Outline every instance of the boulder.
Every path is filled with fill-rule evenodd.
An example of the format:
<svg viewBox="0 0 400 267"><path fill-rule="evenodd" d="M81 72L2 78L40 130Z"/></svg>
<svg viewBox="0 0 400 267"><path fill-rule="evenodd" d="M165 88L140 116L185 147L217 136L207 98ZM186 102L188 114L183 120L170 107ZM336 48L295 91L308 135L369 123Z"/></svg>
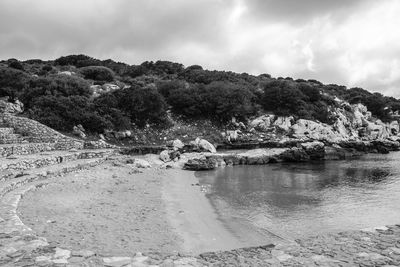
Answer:
<svg viewBox="0 0 400 267"><path fill-rule="evenodd" d="M211 143L204 139L200 139L198 143L198 147L203 151L207 151L212 153L216 153L216 148Z"/></svg>
<svg viewBox="0 0 400 267"><path fill-rule="evenodd" d="M309 155L310 159L323 159L325 155L325 149L324 151L325 144L321 142L317 141L315 141L313 142L302 143L301 145L301 148Z"/></svg>
<svg viewBox="0 0 400 267"><path fill-rule="evenodd" d="M239 164L258 165L266 164L270 162L275 162L279 161L279 156L287 150L286 148L272 148L274 149L266 148L260 148L258 149L253 149L236 155L239 160Z"/></svg>
<svg viewBox="0 0 400 267"><path fill-rule="evenodd" d="M389 125L390 131L392 135L398 135L400 131L399 131L400 129L398 121L392 121Z"/></svg>
<svg viewBox="0 0 400 267"><path fill-rule="evenodd" d="M121 88L118 85L110 83L105 83L107 84L103 84L102 87L104 93L107 92L116 91L114 90L118 90Z"/></svg>
<svg viewBox="0 0 400 267"><path fill-rule="evenodd" d="M279 117L274 121L273 125L279 130L286 132L288 132L292 124L292 121L295 119L291 116L289 117Z"/></svg>
<svg viewBox="0 0 400 267"><path fill-rule="evenodd" d="M285 151L280 155L280 159L287 162L301 162L310 160L310 156L308 155L304 149L295 147Z"/></svg>
<svg viewBox="0 0 400 267"><path fill-rule="evenodd" d="M151 168L151 164L147 161L143 159L135 159L134 162L134 166L138 168Z"/></svg>
<svg viewBox="0 0 400 267"><path fill-rule="evenodd" d="M250 127L262 132L265 132L271 130L272 125L275 119L275 115L271 115L267 114L259 117L258 117L250 122Z"/></svg>
<svg viewBox="0 0 400 267"><path fill-rule="evenodd" d="M229 130L227 131L226 132L226 138L228 142L236 141L238 139L238 135L240 131L238 130Z"/></svg>
<svg viewBox="0 0 400 267"><path fill-rule="evenodd" d="M159 156L160 160L164 161L162 162L167 162L171 161L170 154L169 156L169 151L167 150L163 150L160 154Z"/></svg>
<svg viewBox="0 0 400 267"><path fill-rule="evenodd" d="M57 75L64 75L71 76L76 73L69 71L62 71L57 73L59 74Z"/></svg>
<svg viewBox="0 0 400 267"><path fill-rule="evenodd" d="M336 143L344 139L346 137L341 135L337 132L333 131L332 126L322 123L309 120L299 119L291 128L293 136L300 139L306 137L310 139L317 140L325 140L332 143Z"/></svg>
<svg viewBox="0 0 400 267"><path fill-rule="evenodd" d="M215 159L211 158L200 158L198 159L189 159L184 165L183 169L188 170L199 171L204 170L208 170L215 169L217 165L217 163Z"/></svg>
<svg viewBox="0 0 400 267"><path fill-rule="evenodd" d="M79 124L79 125L73 127L73 132L71 132L75 135L80 137L81 138L85 139L86 137L85 130L82 125Z"/></svg>
<svg viewBox="0 0 400 267"><path fill-rule="evenodd" d="M24 111L24 107L23 103L18 100L13 101L15 102L9 102L7 97L0 99L0 113L4 113L17 114L21 113Z"/></svg>
<svg viewBox="0 0 400 267"><path fill-rule="evenodd" d="M173 141L172 146L174 150L179 150L183 149L184 145L184 144L181 140L177 139Z"/></svg>
<svg viewBox="0 0 400 267"><path fill-rule="evenodd" d="M179 160L181 155L179 151L177 150L171 150L173 151L169 151L169 154L170 160L174 161L178 161Z"/></svg>
<svg viewBox="0 0 400 267"><path fill-rule="evenodd" d="M365 137L370 140L383 139L390 137L391 133L389 127L379 120L378 120L374 122L368 122L368 126L364 129L366 129L365 134L366 134Z"/></svg>

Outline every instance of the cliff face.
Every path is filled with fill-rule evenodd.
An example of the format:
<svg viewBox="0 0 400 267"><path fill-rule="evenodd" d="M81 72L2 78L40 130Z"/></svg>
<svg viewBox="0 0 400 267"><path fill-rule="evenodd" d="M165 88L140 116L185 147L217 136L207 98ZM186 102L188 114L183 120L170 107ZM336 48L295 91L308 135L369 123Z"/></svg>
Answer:
<svg viewBox="0 0 400 267"><path fill-rule="evenodd" d="M364 105L360 104L351 105L344 101L336 100L340 103L339 107L333 108L330 112L335 120L334 124L330 125L316 121L301 119L296 120L292 117L280 117L270 114L261 116L255 119L250 122L250 128L260 132L276 133L280 133L284 136L290 137L306 141L313 140L324 141L330 143L337 143L353 141L364 141L385 140L396 141L400 140L399 127L399 123L395 120L389 123L383 123L381 120L374 118Z"/></svg>

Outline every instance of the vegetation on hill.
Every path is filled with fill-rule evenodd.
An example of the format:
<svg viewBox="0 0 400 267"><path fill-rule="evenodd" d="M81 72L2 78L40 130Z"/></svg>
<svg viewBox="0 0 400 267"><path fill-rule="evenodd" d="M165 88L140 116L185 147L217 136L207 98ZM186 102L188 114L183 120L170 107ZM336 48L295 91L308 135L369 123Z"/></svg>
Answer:
<svg viewBox="0 0 400 267"><path fill-rule="evenodd" d="M145 62L139 65L131 65L111 60L100 60L84 55L70 55L51 61L34 60L20 61L13 59L0 62L0 97L9 96L10 102L18 98L26 105L26 115L59 130L70 131L74 125L81 124L88 132L101 133L106 129L117 130L147 127L151 126L169 128L171 116L179 117L184 120L205 119L218 123L226 123L233 117L245 122L251 117L269 111L278 115L315 120L330 124L335 120L330 111L338 103L333 99L337 97L352 103L362 103L377 117L384 121L391 120L389 111L400 111L400 100L377 93L371 93L361 88L349 88L333 84L325 85L315 80L307 80L287 78L272 78L269 74L253 75L223 71L210 71L196 65L186 67L181 64L167 61ZM95 97L93 93L94 88L101 88L101 93ZM110 83L118 88L110 87Z"/></svg>

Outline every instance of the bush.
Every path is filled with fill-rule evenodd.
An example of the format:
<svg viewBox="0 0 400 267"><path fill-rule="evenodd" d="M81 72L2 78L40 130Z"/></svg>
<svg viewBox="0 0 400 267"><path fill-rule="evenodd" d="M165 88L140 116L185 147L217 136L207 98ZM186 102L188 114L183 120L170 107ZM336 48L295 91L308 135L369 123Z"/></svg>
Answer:
<svg viewBox="0 0 400 267"><path fill-rule="evenodd" d="M217 82L213 82L207 85L192 85L188 86L182 82L172 81L170 82L163 82L159 84L159 91L166 97L168 104L172 105L172 110L176 113L189 117L199 117L216 120L225 121L229 120L234 116L240 118L244 118L255 113L256 109L254 95L251 91L243 87L231 83Z"/></svg>
<svg viewBox="0 0 400 267"><path fill-rule="evenodd" d="M114 93L107 93L109 94L104 94L94 99L93 106L97 113L103 117L112 124L112 128L118 130L125 130L130 128L131 122L128 116L123 111L118 108L119 103Z"/></svg>
<svg viewBox="0 0 400 267"><path fill-rule="evenodd" d="M52 71L53 69L54 68L50 65L44 65L42 68L43 71L48 72Z"/></svg>
<svg viewBox="0 0 400 267"><path fill-rule="evenodd" d="M22 70L23 72L24 68L23 65L16 59L10 59L6 62L8 63L8 67L11 68L19 70Z"/></svg>
<svg viewBox="0 0 400 267"><path fill-rule="evenodd" d="M85 79L89 79L97 81L103 81L110 82L114 80L114 72L110 69L106 67L100 66L87 66L89 67L84 67L80 69L80 73L84 76Z"/></svg>
<svg viewBox="0 0 400 267"><path fill-rule="evenodd" d="M22 91L28 84L31 78L28 74L22 71L16 69L5 67L0 67L0 95L3 96L16 96L18 97Z"/></svg>
<svg viewBox="0 0 400 267"><path fill-rule="evenodd" d="M86 55L81 54L79 55L74 55L64 56L59 58L54 61L54 65L59 65L63 66L72 65L78 67L78 68L82 67L91 66L96 66L101 65L101 61L97 59L95 59Z"/></svg>
<svg viewBox="0 0 400 267"><path fill-rule="evenodd" d="M46 95L35 98L32 104L33 107L29 110L29 116L57 130L64 131L71 131L73 127L78 124L82 124L85 129L89 132L103 132L104 129L112 127L111 123L93 111L90 106L87 98L80 96L71 96L67 97L63 96Z"/></svg>
<svg viewBox="0 0 400 267"><path fill-rule="evenodd" d="M79 96L88 97L92 94L88 82L81 78L75 76L61 75L50 75L50 76L38 78L30 81L29 85L24 90L22 94L21 92L20 98L27 108L31 106L34 99L43 96L48 95L69 97L70 96Z"/></svg>
<svg viewBox="0 0 400 267"><path fill-rule="evenodd" d="M166 104L162 95L158 93L157 89L152 87L133 87L116 91L114 93L118 102L119 109L123 111L130 117L131 121L141 127L145 126L147 123L166 124Z"/></svg>
<svg viewBox="0 0 400 267"><path fill-rule="evenodd" d="M277 116L286 116L293 115L297 114L297 111L302 109L304 105L303 97L305 97L303 94L293 82L284 80L278 80L266 84L265 89L264 87L263 105L266 110L274 112Z"/></svg>

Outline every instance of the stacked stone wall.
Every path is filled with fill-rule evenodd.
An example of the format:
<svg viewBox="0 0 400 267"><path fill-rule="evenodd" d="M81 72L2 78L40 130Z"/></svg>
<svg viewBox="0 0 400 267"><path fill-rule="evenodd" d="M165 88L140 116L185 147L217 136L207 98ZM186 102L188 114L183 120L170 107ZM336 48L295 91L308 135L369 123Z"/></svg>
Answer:
<svg viewBox="0 0 400 267"><path fill-rule="evenodd" d="M8 126L14 128L15 132L24 136L26 140L30 142L35 142L30 146L25 146L21 148L18 146L14 146L10 148L5 148L6 151L11 149L15 150L35 150L35 149L43 151L46 150L59 150L78 149L82 149L84 145L84 142L80 140L66 136L34 120L28 118L10 115L11 114L1 114L1 120ZM35 143L48 143L47 145L39 144L36 145ZM43 150L42 146L47 146L48 149ZM17 154L30 154L22 152ZM2 154L1 149L0 154Z"/></svg>

